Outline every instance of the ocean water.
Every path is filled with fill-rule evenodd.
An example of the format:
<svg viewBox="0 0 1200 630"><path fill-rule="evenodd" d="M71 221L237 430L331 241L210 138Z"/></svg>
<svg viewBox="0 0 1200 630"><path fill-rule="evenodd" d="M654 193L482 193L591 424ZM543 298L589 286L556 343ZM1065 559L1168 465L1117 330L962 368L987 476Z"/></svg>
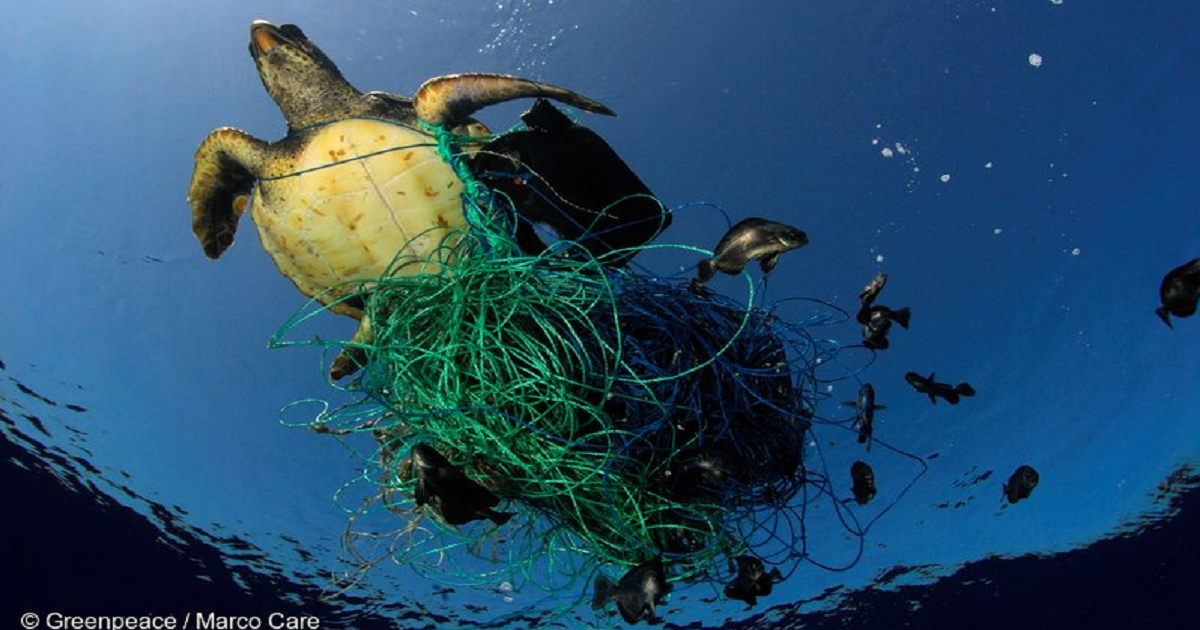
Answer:
<svg viewBox="0 0 1200 630"><path fill-rule="evenodd" d="M879 270L890 274L884 302L911 305L914 319L864 373L883 405L875 436L925 462L871 452L881 495L854 513L870 525L860 550L828 512L811 516L812 556L752 609L704 585L678 590L659 611L672 627L1178 627L1185 624L1199 562L1200 318L1181 319L1171 331L1153 314L1163 274L1200 254L1200 5L1185 0L662 2L560 0L295 2L16 0L0 25L0 134L7 150L0 152L0 480L7 496L0 559L7 578L0 624L16 627L32 612L41 628L60 615L176 616L179 620L314 618L328 628L414 628L624 625L577 602L586 593L438 585L399 564L383 563L349 587L342 540L353 503L343 490L363 469L361 449L295 426L280 410L296 400L332 397L319 350L266 348L267 339L306 302L276 270L244 219L237 244L218 262L207 261L192 235L186 196L195 148L211 129L232 124L267 140L283 137L285 122L263 90L246 49L252 19L298 23L358 88L410 95L426 77L461 71L506 72L570 87L611 106L617 119L581 115L678 215L662 241L712 247L724 229L720 215L688 204L717 204L732 217L765 216L804 228L812 243L785 256L769 280L770 295L816 297L853 312L862 285ZM979 395L956 406L931 404L903 381L907 370L973 384ZM1036 467L1042 480L1028 500L1005 507L1002 483L1022 463ZM819 436L833 467L863 454L848 433ZM513 125L525 102L489 108L479 116L498 130ZM821 413L844 414L858 384L836 383ZM353 322L330 314L314 324L324 338L347 338ZM854 344L860 331L848 322L827 334ZM681 257L660 268L667 275L695 262Z"/></svg>

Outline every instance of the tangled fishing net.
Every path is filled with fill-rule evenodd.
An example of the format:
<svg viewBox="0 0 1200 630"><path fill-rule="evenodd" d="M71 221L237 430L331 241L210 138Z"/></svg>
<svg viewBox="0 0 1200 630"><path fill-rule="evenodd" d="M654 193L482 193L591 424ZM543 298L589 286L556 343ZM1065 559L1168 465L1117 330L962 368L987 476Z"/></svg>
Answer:
<svg viewBox="0 0 1200 630"><path fill-rule="evenodd" d="M619 571L660 555L671 568L672 581L697 582L728 578L732 557L751 552L788 572L808 556L803 522L806 507L819 495L832 496L825 472L806 464L806 450L823 384L817 369L836 360L839 345L813 332L846 316L832 307L818 308L806 319L780 317L776 304L764 304L748 274L745 302L689 287L685 279L659 277L633 266L611 266L578 242L561 242L539 255L528 255L516 244L510 199L482 185L463 165L450 133L431 131L466 184L462 204L469 228L433 255L454 264L428 266L427 272L375 279L364 302L374 338L355 347L364 353L363 368L348 389L360 396L354 403L320 414L309 426L334 434L369 434L377 446L360 478L375 489L358 513L386 509L407 523L383 543L383 557L410 565L448 584L496 584L502 579L556 588L592 577L600 566ZM416 443L430 444L520 515L500 527L485 521L452 528L416 505L410 451ZM675 247L698 259L708 253L692 247L645 245L649 248ZM411 269L423 262L399 256L393 264ZM285 325L274 343L305 319L311 312Z"/></svg>

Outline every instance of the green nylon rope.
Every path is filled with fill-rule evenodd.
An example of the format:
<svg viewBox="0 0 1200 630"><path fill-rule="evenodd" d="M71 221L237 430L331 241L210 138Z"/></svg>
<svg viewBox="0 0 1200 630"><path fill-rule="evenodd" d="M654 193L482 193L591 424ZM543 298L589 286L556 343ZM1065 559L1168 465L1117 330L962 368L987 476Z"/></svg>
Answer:
<svg viewBox="0 0 1200 630"><path fill-rule="evenodd" d="M753 283L748 304L701 300L684 289L627 271L611 271L589 257L527 256L520 251L498 206L508 202L479 183L457 151L462 143L475 141L421 123L464 184L463 205L470 229L431 254L431 259L455 261L432 273L374 279L365 304L375 338L365 345L366 365L351 389L367 395L362 405L318 416L313 428L370 434L380 446L363 477L378 486L377 497L392 511L418 514L411 498L415 482L406 460L412 444L427 441L506 502L500 509L519 508L524 514L499 529L509 543L506 571L533 578L541 560L571 581L592 575L596 566L630 567L662 553L670 556L673 580L695 580L711 575L726 560L748 547L736 533L754 512L723 497L683 500L664 486L665 473L681 463L681 454L727 434L731 429L710 430L714 406L711 389L731 398L731 407L779 406L775 377L753 376L761 361L746 358L745 347L775 343L770 318L754 312ZM666 366L645 336L630 335L628 321L649 321L681 339L688 361ZM498 532L487 523L472 523L457 542L429 541L393 552L397 558L412 558L475 546ZM319 310L295 316L272 338L272 346L295 345L282 339ZM754 485L755 492L795 485L792 473ZM440 569L440 574L471 584L475 569ZM805 425L794 416L775 424L802 437ZM614 416L614 408L658 421ZM808 403L798 402L779 413L786 415ZM412 262L401 255L393 265Z"/></svg>

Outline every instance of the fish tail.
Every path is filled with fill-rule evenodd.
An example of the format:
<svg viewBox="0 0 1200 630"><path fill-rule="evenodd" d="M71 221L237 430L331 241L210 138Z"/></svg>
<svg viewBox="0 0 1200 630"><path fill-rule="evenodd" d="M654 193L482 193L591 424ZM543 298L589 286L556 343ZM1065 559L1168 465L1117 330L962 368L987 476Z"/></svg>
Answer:
<svg viewBox="0 0 1200 630"><path fill-rule="evenodd" d="M594 595L591 604L592 608L600 608L612 598L614 585L606 576L601 575L596 578Z"/></svg>
<svg viewBox="0 0 1200 630"><path fill-rule="evenodd" d="M905 307L891 312L890 318L904 328L908 330L911 316L911 307Z"/></svg>
<svg viewBox="0 0 1200 630"><path fill-rule="evenodd" d="M1160 318L1169 328L1173 329L1173 325L1169 318L1169 313L1165 305L1156 309L1155 312Z"/></svg>

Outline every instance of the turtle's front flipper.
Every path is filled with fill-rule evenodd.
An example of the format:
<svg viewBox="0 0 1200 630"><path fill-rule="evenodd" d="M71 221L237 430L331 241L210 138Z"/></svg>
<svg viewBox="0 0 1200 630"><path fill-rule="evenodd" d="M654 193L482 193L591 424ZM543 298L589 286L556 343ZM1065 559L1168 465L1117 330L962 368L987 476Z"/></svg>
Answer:
<svg viewBox="0 0 1200 630"><path fill-rule="evenodd" d="M441 125L464 120L474 112L486 106L518 98L539 97L557 100L582 110L606 115L615 116L614 112L600 103L564 88L507 75L482 73L467 73L441 76L427 80L418 90L413 100L413 104L420 119L431 125Z"/></svg>
<svg viewBox="0 0 1200 630"><path fill-rule="evenodd" d="M232 128L221 128L214 131L202 142L195 155L195 165L188 195L193 221L193 230L208 258L217 259L233 242L238 220L244 211L267 145L262 141L240 130Z"/></svg>
<svg viewBox="0 0 1200 630"><path fill-rule="evenodd" d="M330 368L330 378L335 381L356 372L366 363L367 353L363 346L372 341L373 335L369 317L364 314L360 321L360 324L353 337L343 348L334 359Z"/></svg>

